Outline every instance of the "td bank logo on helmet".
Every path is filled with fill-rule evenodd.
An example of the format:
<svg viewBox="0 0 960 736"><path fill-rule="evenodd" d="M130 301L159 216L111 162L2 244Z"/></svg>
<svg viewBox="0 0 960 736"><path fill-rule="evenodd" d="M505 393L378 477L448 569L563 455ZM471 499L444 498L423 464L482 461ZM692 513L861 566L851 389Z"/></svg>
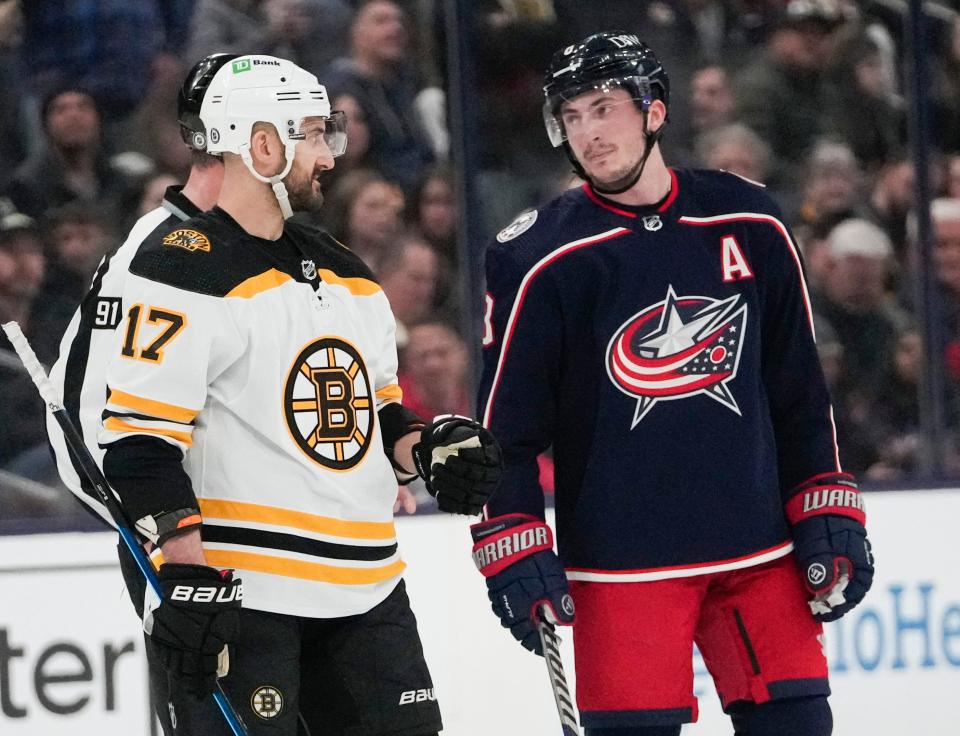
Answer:
<svg viewBox="0 0 960 736"><path fill-rule="evenodd" d="M249 71L255 66L261 66L265 65L278 67L281 66L280 62L276 60L256 59L251 59L247 58L234 61L231 66L233 73L236 74Z"/></svg>

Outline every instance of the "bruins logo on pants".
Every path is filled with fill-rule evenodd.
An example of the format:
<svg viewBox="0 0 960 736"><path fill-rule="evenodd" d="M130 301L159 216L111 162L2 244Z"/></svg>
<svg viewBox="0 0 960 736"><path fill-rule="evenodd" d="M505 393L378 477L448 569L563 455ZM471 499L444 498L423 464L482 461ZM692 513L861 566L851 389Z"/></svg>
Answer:
<svg viewBox="0 0 960 736"><path fill-rule="evenodd" d="M287 377L284 399L284 409L289 432L299 448L312 460L329 469L342 471L351 469L361 462L368 448L374 429L375 402L367 371L359 351L340 337L323 337L305 346L295 361Z"/></svg>
<svg viewBox="0 0 960 736"><path fill-rule="evenodd" d="M259 687L255 690L251 697L251 707L256 714L261 718L268 720L273 718L280 714L283 708L283 697L281 692L277 688L267 685Z"/></svg>

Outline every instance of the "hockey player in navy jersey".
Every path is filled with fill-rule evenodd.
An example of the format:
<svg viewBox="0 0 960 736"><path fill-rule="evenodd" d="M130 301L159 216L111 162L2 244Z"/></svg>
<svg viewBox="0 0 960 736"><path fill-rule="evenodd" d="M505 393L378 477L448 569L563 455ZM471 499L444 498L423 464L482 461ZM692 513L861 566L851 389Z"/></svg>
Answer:
<svg viewBox="0 0 960 736"><path fill-rule="evenodd" d="M480 410L503 447L506 467L500 489L488 503L486 520L473 526L474 558L486 579L494 611L525 648L540 652L533 619L543 603L550 618L573 625L579 709L587 733L596 736L675 736L698 715L692 676L692 644L698 644L737 734L752 736L826 736L833 729L821 622L837 619L859 603L871 585L873 569L863 504L854 478L842 470L829 398L817 357L810 304L799 252L778 209L760 185L724 172L674 170L665 165L658 142L669 117L669 81L657 57L635 34L609 32L594 35L555 54L546 77L544 115L550 141L563 148L584 183L537 210L524 213L498 235L485 257L488 288ZM544 514L536 457L552 445L555 459L557 554Z"/></svg>

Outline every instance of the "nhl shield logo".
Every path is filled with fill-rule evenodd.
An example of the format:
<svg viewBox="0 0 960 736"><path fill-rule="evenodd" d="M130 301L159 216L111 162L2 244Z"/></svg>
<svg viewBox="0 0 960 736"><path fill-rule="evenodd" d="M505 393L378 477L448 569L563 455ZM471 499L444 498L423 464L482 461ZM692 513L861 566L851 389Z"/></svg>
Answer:
<svg viewBox="0 0 960 736"><path fill-rule="evenodd" d="M646 216L642 218L644 227L647 231L654 232L660 230L663 225L662 221L658 215L651 216Z"/></svg>
<svg viewBox="0 0 960 736"><path fill-rule="evenodd" d="M307 259L301 261L302 272L305 278L309 280L314 280L317 275L315 263L313 260L305 260Z"/></svg>
<svg viewBox="0 0 960 736"><path fill-rule="evenodd" d="M631 428L635 427L660 401L684 399L704 394L740 415L740 409L728 386L737 374L747 317L747 307L739 294L723 300L700 296L677 296L670 285L665 299L644 309L621 325L608 344L606 358L607 374L618 389L637 401Z"/></svg>

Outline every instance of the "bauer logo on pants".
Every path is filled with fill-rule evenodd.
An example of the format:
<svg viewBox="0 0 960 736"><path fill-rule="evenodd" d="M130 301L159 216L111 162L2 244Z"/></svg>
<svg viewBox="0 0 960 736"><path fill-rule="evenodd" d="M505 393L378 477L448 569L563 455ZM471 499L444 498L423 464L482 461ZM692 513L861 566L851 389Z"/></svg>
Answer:
<svg viewBox="0 0 960 736"><path fill-rule="evenodd" d="M402 706L414 703L436 701L436 696L433 688L420 689L405 691L401 693L400 699L398 704Z"/></svg>
<svg viewBox="0 0 960 736"><path fill-rule="evenodd" d="M256 689L251 696L251 708L259 717L268 720L273 718L280 714L283 707L283 700L282 693L276 688L268 685L264 685Z"/></svg>
<svg viewBox="0 0 960 736"><path fill-rule="evenodd" d="M287 377L284 398L284 413L290 435L301 451L313 461L329 469L343 471L353 468L364 458L375 428L374 421L375 399L362 357L356 348L339 337L322 337L303 348L291 367Z"/></svg>

